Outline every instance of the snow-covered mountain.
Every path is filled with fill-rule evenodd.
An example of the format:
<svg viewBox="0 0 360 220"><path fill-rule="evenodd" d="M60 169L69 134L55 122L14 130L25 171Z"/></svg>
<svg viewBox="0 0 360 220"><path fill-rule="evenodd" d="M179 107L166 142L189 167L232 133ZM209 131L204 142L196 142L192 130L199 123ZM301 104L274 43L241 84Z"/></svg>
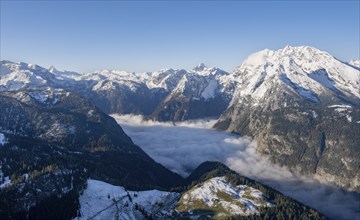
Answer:
<svg viewBox="0 0 360 220"><path fill-rule="evenodd" d="M242 65L234 70L233 74L239 85L234 96L234 102L248 98L251 103L256 104L266 102L273 108L285 107L289 104L287 100L288 94L298 100L303 100L315 103L319 103L322 97L331 97L339 100L356 104L360 104L360 75L358 70L338 60L330 54L312 47L307 46L293 47L288 46L277 51L267 50L267 49L256 53L247 58ZM280 94L282 92L286 93Z"/></svg>
<svg viewBox="0 0 360 220"><path fill-rule="evenodd" d="M107 113L134 114L138 114L149 115L149 118L157 120L169 120L174 121L211 116L215 117L220 115L225 109L230 101L235 87L233 83L229 82L230 78L228 73L218 68L208 68L203 64L198 65L193 69L189 71L182 69L164 69L154 72L137 73L115 70L102 70L84 74L68 71L60 71L52 66L48 69L34 65L22 63L15 63L8 61L1 61L0 91L35 89L56 89L60 88L77 93L84 97L91 99L100 109Z"/></svg>
<svg viewBox="0 0 360 220"><path fill-rule="evenodd" d="M360 142L358 133L360 124L360 71L356 66L358 61L342 62L328 53L312 47L307 46L287 47L274 51L266 49L250 56L230 74L216 67L208 68L202 63L190 70L178 69L162 69L156 72L134 73L116 70L103 70L90 73L77 73L69 71L60 71L52 67L48 69L35 65L5 61L1 61L0 91L31 90L56 90L61 89L79 94L90 100L105 113L134 114L142 114L147 119L163 121L177 121L200 118L221 116L215 127L254 137L259 143L259 152L272 156L275 161L306 173L314 173L325 179L350 188L359 187L360 177L352 178L352 173L358 173L360 153L358 147ZM37 91L37 99L47 98Z"/></svg>
<svg viewBox="0 0 360 220"><path fill-rule="evenodd" d="M36 65L23 63L15 63L8 61L1 61L0 82L0 91L9 90L33 89L43 88L47 88L51 87L56 80L53 74L50 74L48 70L42 67Z"/></svg>
<svg viewBox="0 0 360 220"><path fill-rule="evenodd" d="M360 162L360 137L360 73L359 69L340 61L328 53L309 46L292 47L288 46L275 51L264 50L249 56L232 74L238 85L228 109L223 113L215 127L254 137L258 143L258 150L263 154L270 155L273 161L286 165L294 170L309 174L316 174L320 179L329 181L352 189L360 187L360 176L358 169Z"/></svg>
<svg viewBox="0 0 360 220"><path fill-rule="evenodd" d="M230 101L235 88L235 83L231 79L228 73L218 68L209 68L202 64L199 65L182 75L179 79L176 85L159 104L149 118L161 121L182 121L182 120L216 116L220 115L227 107Z"/></svg>
<svg viewBox="0 0 360 220"><path fill-rule="evenodd" d="M174 96L178 96L189 97L190 99L197 100L203 99L207 100L215 97L218 92L227 94L231 96L233 91L229 90L226 90L225 86L228 81L228 73L220 69L215 67L211 68L206 67L203 63L201 63L190 71L183 75L178 82L176 86L169 95L166 99L170 99Z"/></svg>

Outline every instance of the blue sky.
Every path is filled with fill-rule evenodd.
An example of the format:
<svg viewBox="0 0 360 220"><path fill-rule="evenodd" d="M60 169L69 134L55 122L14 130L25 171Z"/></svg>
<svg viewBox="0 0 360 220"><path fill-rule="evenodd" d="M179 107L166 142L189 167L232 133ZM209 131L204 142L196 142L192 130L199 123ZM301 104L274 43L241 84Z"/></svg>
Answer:
<svg viewBox="0 0 360 220"><path fill-rule="evenodd" d="M131 71L153 71L164 67L183 68L189 69L201 62L211 66L217 66L229 71L240 65L243 60L252 53L266 48L278 49L288 45L310 45L329 52L343 61L360 57L360 19L359 15L360 7L359 1L197 1L93 1L5 1L1 0L1 60L21 61L38 64L47 67L53 64L56 68L86 72L98 69L119 69Z"/></svg>

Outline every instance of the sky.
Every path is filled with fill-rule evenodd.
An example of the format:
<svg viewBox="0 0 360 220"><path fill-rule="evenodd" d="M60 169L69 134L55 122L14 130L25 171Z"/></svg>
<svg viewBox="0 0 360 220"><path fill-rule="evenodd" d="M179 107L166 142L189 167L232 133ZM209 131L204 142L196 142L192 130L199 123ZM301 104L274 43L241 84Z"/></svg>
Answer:
<svg viewBox="0 0 360 220"><path fill-rule="evenodd" d="M313 46L330 53L339 59L345 61L360 57L360 1L208 1L7 1L1 0L1 28L0 43L1 60L19 61L36 64L46 67L53 65L60 70L71 70L81 72L89 72L100 69L118 69L137 72L154 71L164 68L180 68L191 69L199 63L204 63L208 66L216 66L228 71L232 70L251 54L266 48L274 50L282 48L288 45L294 46L305 45Z"/></svg>
<svg viewBox="0 0 360 220"><path fill-rule="evenodd" d="M223 163L240 174L256 180L278 190L286 195L291 197L318 210L331 219L338 220L338 219L349 220L357 219L360 214L360 198L358 193L350 193L333 186L317 181L315 177L311 176L300 176L290 172L288 168L271 163L269 159L256 153L257 144L248 137L241 137L237 135L222 131L218 131L211 129L216 120L203 120L180 122L176 124L148 121L143 121L141 116L127 115L112 115L131 138L138 145L151 157L169 169L183 176L187 176L199 165L204 161L215 160Z"/></svg>

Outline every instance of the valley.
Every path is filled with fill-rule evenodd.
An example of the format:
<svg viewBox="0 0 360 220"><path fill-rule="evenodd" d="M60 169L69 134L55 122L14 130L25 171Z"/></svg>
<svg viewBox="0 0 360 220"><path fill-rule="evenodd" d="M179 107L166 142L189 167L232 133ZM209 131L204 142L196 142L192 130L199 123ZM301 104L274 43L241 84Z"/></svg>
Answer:
<svg viewBox="0 0 360 220"><path fill-rule="evenodd" d="M287 167L282 167L270 161L269 158L261 156L257 153L257 144L250 137L240 137L236 135L212 129L213 124L216 123L216 119L198 120L187 122L179 122L175 125L171 123L167 123L147 121L143 121L141 116L126 116L112 115L123 128L126 133L130 135L135 143L142 147L146 153L169 169L180 174L185 177L189 175L199 164L207 160L219 161L223 163L240 174L256 180L269 186L303 203L315 208L332 219L355 219L360 214L360 210L358 206L360 198L358 193L350 192L340 189L331 184L314 176L307 176L299 175L290 171Z"/></svg>

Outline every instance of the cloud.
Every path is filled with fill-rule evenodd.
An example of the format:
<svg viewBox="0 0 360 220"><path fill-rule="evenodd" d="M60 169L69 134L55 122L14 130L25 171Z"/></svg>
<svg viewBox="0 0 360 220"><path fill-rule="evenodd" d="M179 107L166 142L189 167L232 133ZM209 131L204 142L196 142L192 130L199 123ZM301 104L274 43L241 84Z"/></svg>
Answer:
<svg viewBox="0 0 360 220"><path fill-rule="evenodd" d="M178 123L175 125L171 123L164 123L149 121L143 121L141 116L125 115L126 116L113 115L113 116L137 145L138 145L147 153L158 162L162 164L169 169L185 177L202 162L210 160L214 160L221 161L240 174L255 179L276 189L284 194L296 199L301 202L317 209L332 219L356 219L360 214L360 201L359 194L347 192L335 187L315 180L315 178L310 176L299 176L290 172L287 168L271 163L267 158L259 156L256 152L256 144L250 137L240 137L234 134L218 131L211 129L216 120L202 120Z"/></svg>

